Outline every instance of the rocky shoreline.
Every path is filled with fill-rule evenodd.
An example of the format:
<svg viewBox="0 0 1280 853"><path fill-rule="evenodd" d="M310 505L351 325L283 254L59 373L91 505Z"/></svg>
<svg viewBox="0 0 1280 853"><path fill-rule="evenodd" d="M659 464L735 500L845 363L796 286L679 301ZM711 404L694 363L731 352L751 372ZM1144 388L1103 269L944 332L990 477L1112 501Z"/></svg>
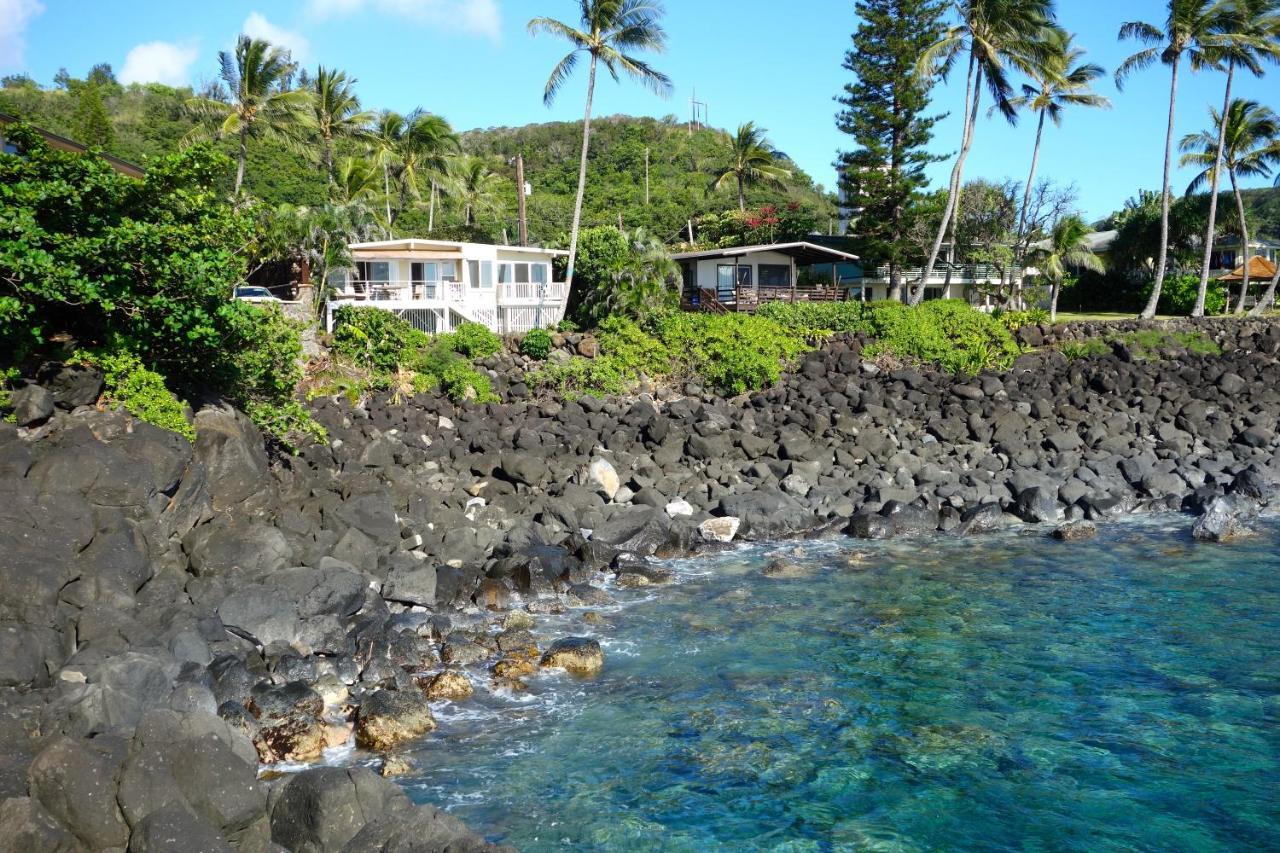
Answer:
<svg viewBox="0 0 1280 853"><path fill-rule="evenodd" d="M502 404L455 406L442 398L376 399L359 408L329 398L312 403L331 443L274 459L244 415L214 406L198 412L196 443L93 405L102 381L89 370L51 366L15 397L19 425L0 424L0 727L0 850L477 850L493 848L436 808L412 806L394 782L366 769L316 768L276 779L259 778L259 764L314 761L328 746L347 742L386 753L385 776L407 769L395 750L434 729L433 703L465 702L474 689L518 690L542 666L588 676L605 663L595 641L540 631L540 616L608 603L602 577L630 587L664 583L671 575L647 560L738 542L800 536L973 535L1020 518L1071 538L1088 535L1088 524L1146 510L1186 510L1198 514L1197 537L1222 540L1247 531L1248 519L1280 492L1280 326L1260 319L1186 323L1216 340L1221 356L1169 350L1146 360L1117 340L1109 353L1071 360L1052 348L1026 354L1009 370L965 378L861 358L863 340L830 339L769 390L725 401L691 384L620 400L551 401L532 397L521 357L506 353L485 361ZM1118 329L1083 326L1022 329L1028 345L1086 339ZM589 339L568 338L562 346L590 352Z"/></svg>

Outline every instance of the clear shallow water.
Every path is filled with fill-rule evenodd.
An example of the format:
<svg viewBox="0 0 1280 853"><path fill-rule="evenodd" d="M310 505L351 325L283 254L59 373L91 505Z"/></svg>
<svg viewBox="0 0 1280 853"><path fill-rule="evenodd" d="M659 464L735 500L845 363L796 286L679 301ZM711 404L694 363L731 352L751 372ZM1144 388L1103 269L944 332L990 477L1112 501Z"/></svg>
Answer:
<svg viewBox="0 0 1280 853"><path fill-rule="evenodd" d="M1262 537L1230 546L1196 545L1180 517L1107 529L1092 543L1046 542L1041 531L960 542L826 543L745 551L677 563L681 583L646 596L617 591L625 606L605 612L606 670L591 682L542 675L522 698L488 697L441 713L442 729L414 755L421 771L404 782L413 798L442 804L486 834L526 850L927 850L931 849L1280 850L1280 523L1271 522ZM779 554L805 567L808 576L784 581L762 577L761 568Z"/></svg>

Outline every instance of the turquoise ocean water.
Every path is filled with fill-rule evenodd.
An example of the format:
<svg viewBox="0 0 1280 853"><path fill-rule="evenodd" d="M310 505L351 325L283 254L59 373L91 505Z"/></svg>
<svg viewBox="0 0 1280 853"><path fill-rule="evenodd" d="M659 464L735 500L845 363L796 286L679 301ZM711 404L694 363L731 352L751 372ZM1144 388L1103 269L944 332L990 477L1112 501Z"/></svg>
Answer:
<svg viewBox="0 0 1280 853"><path fill-rule="evenodd" d="M520 696L484 696L441 712L442 728L414 752L418 773L402 780L413 798L444 805L490 837L529 850L1280 850L1280 523L1271 521L1257 538L1224 547L1192 543L1187 519L1168 517L1104 529L1092 543L1057 544L1032 528L988 538L887 543L827 542L752 549L673 563L680 581L656 591L615 591L621 606L601 609L605 623L591 627L607 649L606 671L589 682L543 674ZM798 577L768 578L760 569L778 557L798 566Z"/></svg>

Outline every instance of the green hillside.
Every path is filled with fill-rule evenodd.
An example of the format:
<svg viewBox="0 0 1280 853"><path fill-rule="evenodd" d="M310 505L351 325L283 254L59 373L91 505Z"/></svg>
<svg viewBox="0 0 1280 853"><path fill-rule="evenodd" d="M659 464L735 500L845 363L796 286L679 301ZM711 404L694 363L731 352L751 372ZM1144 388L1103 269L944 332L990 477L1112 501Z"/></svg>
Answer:
<svg viewBox="0 0 1280 853"><path fill-rule="evenodd" d="M622 222L627 229L643 225L664 242L682 240L688 219L737 208L733 191L710 192L710 184L728 159L728 138L722 130L700 129L693 131L674 120L615 116L594 119L583 225ZM435 213L433 236L495 240L516 239L515 154L523 151L527 180L532 186L528 215L531 240L554 243L562 240L571 223L581 141L581 122L561 122L468 131L459 135L463 153L480 157L497 176L491 186L491 197L471 227L465 227L462 201L442 197ZM195 123L184 106L193 91L156 84L121 86L111 81L98 87L110 126L105 139L86 138L89 132L104 133L85 120L79 82L45 89L26 79L9 78L0 90L0 111L25 118L43 128L81 141L98 142L109 153L144 166L178 147ZM288 150L268 140L250 140L246 190L269 204L321 205L325 199L325 180L307 151ZM833 200L789 160L782 161L793 172L785 187L750 186L747 195L749 205L796 203L817 223L836 215ZM425 236L429 228L429 186L421 186L421 202L401 215L393 229L400 235ZM645 197L645 151L649 153L649 201ZM360 150L339 147L338 154L360 154ZM230 139L220 143L228 155L233 153Z"/></svg>

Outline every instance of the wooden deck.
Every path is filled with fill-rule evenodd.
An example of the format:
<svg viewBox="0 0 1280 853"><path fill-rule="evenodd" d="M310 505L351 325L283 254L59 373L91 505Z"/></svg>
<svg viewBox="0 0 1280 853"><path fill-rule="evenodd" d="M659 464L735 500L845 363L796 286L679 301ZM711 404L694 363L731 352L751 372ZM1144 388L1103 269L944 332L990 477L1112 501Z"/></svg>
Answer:
<svg viewBox="0 0 1280 853"><path fill-rule="evenodd" d="M845 288L828 286L765 287L739 286L732 300L722 300L715 289L698 289L695 294L685 293L682 299L682 310L718 313L754 313L761 305L771 302L801 303L806 302L830 302L845 301L847 292Z"/></svg>

